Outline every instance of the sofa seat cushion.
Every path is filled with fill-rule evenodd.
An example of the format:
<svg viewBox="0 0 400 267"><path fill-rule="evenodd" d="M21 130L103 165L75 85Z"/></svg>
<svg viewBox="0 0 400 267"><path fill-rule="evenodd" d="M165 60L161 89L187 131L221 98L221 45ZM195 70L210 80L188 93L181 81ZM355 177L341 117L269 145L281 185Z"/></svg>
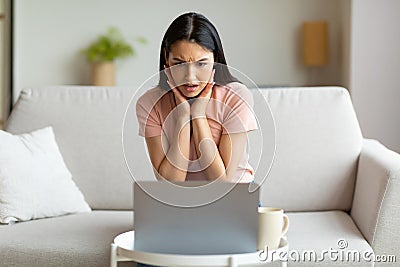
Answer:
<svg viewBox="0 0 400 267"><path fill-rule="evenodd" d="M109 266L110 262L110 245L115 237L120 233L132 230L133 226L133 211L94 211L91 213L83 213L45 219L36 220L8 225L0 225L0 267L19 266L19 267L30 266L66 266L71 267L76 266L95 267ZM119 264L119 266L132 266L132 263Z"/></svg>
<svg viewBox="0 0 400 267"><path fill-rule="evenodd" d="M0 226L0 266L88 266L109 266L110 245L115 236L123 232L132 230L133 220L133 213L126 211L94 211L90 214L77 214L60 217L30 221L8 226L6 225ZM331 250L342 251L338 246L338 240L345 240L348 245L347 249L362 252L372 250L361 234L351 218L347 213L340 211L326 211L322 212L297 212L287 213L290 220L290 226L287 235L289 243L289 265L294 266L372 266L371 262L364 261L361 257L360 262L350 261L330 260L329 254L325 254L325 260L321 262L315 262L314 257L310 260L301 258L308 251L315 251L317 258L321 258L323 250ZM132 262L118 263L118 267L127 266L132 266ZM280 266L274 264L266 266Z"/></svg>
<svg viewBox="0 0 400 267"><path fill-rule="evenodd" d="M290 226L287 235L289 246L289 266L373 266L372 262L363 260L363 254L366 250L371 253L372 249L368 243L364 238L354 223L352 219L347 213L340 211L326 211L322 212L297 212L287 213L290 221ZM337 254L333 252L331 261L329 253L325 253L325 260L320 262L315 262L314 260L302 259L302 255L309 251L315 251L317 258L321 260L324 250L338 251ZM343 257L344 261L334 259L351 250L360 252L360 261L353 261L350 254L349 261L346 261L347 254Z"/></svg>

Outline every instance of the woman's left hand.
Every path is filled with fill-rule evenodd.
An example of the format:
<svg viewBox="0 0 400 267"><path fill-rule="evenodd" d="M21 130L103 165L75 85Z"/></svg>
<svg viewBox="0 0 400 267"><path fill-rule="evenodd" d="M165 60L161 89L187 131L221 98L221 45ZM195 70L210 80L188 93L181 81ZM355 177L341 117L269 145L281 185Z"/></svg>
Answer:
<svg viewBox="0 0 400 267"><path fill-rule="evenodd" d="M194 102L191 106L191 114L193 118L200 117L205 117L206 111L206 109L212 93L212 89L215 83L214 81L215 69L214 69L211 74L209 79L204 89L203 90L194 101Z"/></svg>

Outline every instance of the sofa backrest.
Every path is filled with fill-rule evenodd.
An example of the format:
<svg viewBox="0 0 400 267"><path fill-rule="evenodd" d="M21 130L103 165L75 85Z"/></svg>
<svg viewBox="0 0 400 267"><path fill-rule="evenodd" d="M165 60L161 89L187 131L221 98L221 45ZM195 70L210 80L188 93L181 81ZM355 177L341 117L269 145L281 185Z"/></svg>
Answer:
<svg viewBox="0 0 400 267"><path fill-rule="evenodd" d="M275 121L276 131L276 145L275 158L270 172L261 189L261 199L264 205L278 206L290 211L342 209L350 210L355 180L356 165L361 148L362 135L347 90L335 87L316 88L305 88L260 89L262 94L269 103ZM93 209L132 209L132 178L126 166L121 139L124 115L131 97L135 93L133 88L114 87L58 86L35 89L24 89L13 109L6 126L6 130L13 133L23 133L51 125L54 130L57 142L67 166L71 172L76 183ZM124 132L132 133L132 138L126 138L133 141L127 146L134 148L130 152L129 161L134 161L137 166L149 166L149 158L141 152L135 154L135 148L143 148L144 142L142 138L133 138L137 136L137 128L131 127L136 122L127 124ZM135 119L134 106L129 111L131 123ZM255 114L260 117L266 114ZM250 161L252 157L250 148Z"/></svg>
<svg viewBox="0 0 400 267"><path fill-rule="evenodd" d="M275 121L275 130L276 146L275 157L270 172L261 188L261 199L263 205L276 206L291 211L350 210L353 195L358 159L362 144L362 135L348 91L344 88L338 87L306 87L301 88L259 89L269 104Z"/></svg>

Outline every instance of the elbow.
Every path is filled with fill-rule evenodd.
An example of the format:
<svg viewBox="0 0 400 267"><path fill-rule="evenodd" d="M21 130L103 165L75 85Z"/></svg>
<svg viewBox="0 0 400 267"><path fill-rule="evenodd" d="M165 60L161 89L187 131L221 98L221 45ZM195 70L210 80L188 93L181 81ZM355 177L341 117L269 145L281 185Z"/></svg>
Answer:
<svg viewBox="0 0 400 267"><path fill-rule="evenodd" d="M163 180L167 180L173 182L182 182L186 180L186 172L178 170L177 171L165 170L164 169L160 167L159 170L156 171L156 176L158 181Z"/></svg>

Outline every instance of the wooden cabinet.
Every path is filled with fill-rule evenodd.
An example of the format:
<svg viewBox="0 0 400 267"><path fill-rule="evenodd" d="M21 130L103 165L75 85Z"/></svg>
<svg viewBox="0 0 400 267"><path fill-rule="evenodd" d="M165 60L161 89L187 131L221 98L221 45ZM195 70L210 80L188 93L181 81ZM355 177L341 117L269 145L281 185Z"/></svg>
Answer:
<svg viewBox="0 0 400 267"><path fill-rule="evenodd" d="M3 116L4 110L4 89L5 84L4 80L5 62L4 56L5 48L5 34L4 30L5 26L5 11L4 0L0 0L0 129L4 128L3 127L4 119L4 114Z"/></svg>
<svg viewBox="0 0 400 267"><path fill-rule="evenodd" d="M10 19L9 12L10 8L11 0L0 0L0 129L2 129L7 118L10 110L10 95L11 97L10 88L10 77L11 69L10 58L11 60L10 51Z"/></svg>

